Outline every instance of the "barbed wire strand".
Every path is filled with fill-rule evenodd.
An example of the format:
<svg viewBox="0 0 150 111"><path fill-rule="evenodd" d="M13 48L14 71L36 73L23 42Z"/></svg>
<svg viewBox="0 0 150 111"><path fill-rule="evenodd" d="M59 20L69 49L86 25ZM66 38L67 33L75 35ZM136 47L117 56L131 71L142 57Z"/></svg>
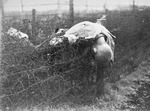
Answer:
<svg viewBox="0 0 150 111"><path fill-rule="evenodd" d="M40 69L53 67L57 65L65 64L68 63L79 60L85 55L83 54L82 56L74 58L75 59L71 59L67 61L61 62L57 62L50 66L49 65L47 66L42 66L38 68L32 69L27 70L18 72L5 76L1 76L0 78L5 78L9 76L14 76L20 73L31 71L35 71Z"/></svg>
<svg viewBox="0 0 150 111"><path fill-rule="evenodd" d="M78 59L79 59L85 55L82 55L81 57L74 59L72 59L68 61L55 63L51 66L41 66L40 64L41 67L33 69L31 69L24 71L19 72L9 75L8 76L13 76L17 74L18 73L27 72L28 71L32 71L44 68L49 67L51 67L59 64L63 64L74 61ZM122 53L135 45L144 41L145 40L150 39L148 38L146 39L144 39L135 43L135 44L130 45L130 46L123 50L118 53L117 54L117 55ZM7 76L1 76L0 78L6 78Z"/></svg>
<svg viewBox="0 0 150 111"><path fill-rule="evenodd" d="M55 77L51 77L47 79L37 82L34 84L33 84L27 88L20 91L16 93L8 95L1 96L0 98L2 98L15 95L25 91L32 87L36 85L47 81L51 79L53 79L59 76L53 76ZM144 42L144 41L149 39L150 38L145 38L147 39L144 39L135 43L131 45L125 49L121 51L118 53L117 54L117 55L122 53L129 49L137 44ZM92 90L97 84L96 85L92 85L94 86L81 95L77 97L76 98L76 99L82 96ZM69 89L60 94L53 98L57 98L62 95L68 92L69 91L71 91L69 90L73 88L69 88ZM31 71L43 68L44 67L39 67L41 68L31 69L33 70L29 70L27 71ZM40 103L39 105L36 106L39 106L41 104L42 104L44 103ZM20 73L25 71L20 71L22 72L17 72ZM48 67L52 67L50 66L45 66ZM8 76L12 76L14 75L10 75ZM59 63L57 63L57 64L61 64ZM5 78L7 77L6 75ZM25 72L27 72L26 70ZM61 63L62 64L62 61Z"/></svg>
<svg viewBox="0 0 150 111"><path fill-rule="evenodd" d="M0 99L4 98L5 97L16 95L27 90L32 87L39 84L47 81L51 79L56 79L54 78L61 76L59 75L56 76L47 78L48 79L42 80L33 84L27 88L17 92L17 93L6 95L1 96Z"/></svg>
<svg viewBox="0 0 150 111"><path fill-rule="evenodd" d="M49 6L54 5L54 6L58 5L58 3L53 3L49 4L35 4L29 5L27 4L22 6L24 7L37 6ZM74 4L74 6L78 6L87 7L87 5L78 4ZM69 4L67 3L59 3L60 6L61 5L69 6ZM88 7L98 7L100 5L88 5ZM17 5L6 5L8 6L4 6L7 7L17 7ZM18 7L20 7L19 5Z"/></svg>
<svg viewBox="0 0 150 111"><path fill-rule="evenodd" d="M54 100L67 93L72 89L78 86L80 83L79 83L75 86L73 86L64 91L60 94L57 95L52 98L51 98L50 102L53 103L55 102L51 102ZM38 107L43 104L47 102L46 100L45 102L43 102L37 105L31 109L31 111L35 108ZM81 81L81 83L82 83L82 82Z"/></svg>
<svg viewBox="0 0 150 111"><path fill-rule="evenodd" d="M95 84L91 87L91 88L82 94L77 97L74 97L76 98L72 101L74 101L78 99L89 92L90 91L94 89L95 89L95 88L99 83L99 82ZM137 42L136 43L131 45L127 48L118 53L118 54L122 53L126 50L134 46L139 43L141 43L145 40L150 39L148 38ZM40 103L39 105L36 105L39 106L44 103ZM65 93L69 91L64 91L66 92L62 92ZM57 96L58 98L61 94ZM37 106L35 106L35 107L36 107Z"/></svg>

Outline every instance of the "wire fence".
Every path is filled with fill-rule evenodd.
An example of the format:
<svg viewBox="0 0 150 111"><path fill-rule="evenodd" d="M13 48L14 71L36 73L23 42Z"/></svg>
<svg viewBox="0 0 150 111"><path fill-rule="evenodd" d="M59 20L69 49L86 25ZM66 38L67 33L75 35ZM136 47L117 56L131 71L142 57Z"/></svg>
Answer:
<svg viewBox="0 0 150 111"><path fill-rule="evenodd" d="M43 6L55 6L56 9L58 10L61 10L61 8L65 8L61 6L64 6L68 8L69 7L69 3L43 3L43 4L25 4L25 5L23 5L24 8L26 8L26 7L35 7L36 8L37 6L41 6L42 8ZM74 7L78 7L81 6L84 7L84 9L90 9L91 7L96 7L96 8L101 6L103 8L103 6L104 4L95 4L95 5L93 4L92 5L87 5L87 4L77 4L77 3L74 3ZM7 5L5 7L17 7L20 8L21 6L18 6L18 5ZM47 10L51 10L51 9L47 9ZM58 7L60 7L60 9ZM94 8L95 9L95 8ZM38 9L37 9L38 10Z"/></svg>
<svg viewBox="0 0 150 111"><path fill-rule="evenodd" d="M14 94L4 95L6 96L0 97L2 98L11 96L16 95L17 95L22 92L23 92L34 86L45 82L50 80L54 80L56 78L60 76L53 76L55 77L51 77L44 80L40 80L40 81L33 84L27 88L20 91ZM61 99L59 98L62 96L68 93L73 88L78 87L79 84L78 84L74 86L69 88L68 89L53 97L51 100L52 103L57 103L57 101L59 101L63 99L66 97L64 97ZM85 92L82 94L77 96L73 96L72 99L72 101L76 101L77 100L83 96L84 96L88 93L92 92L96 90L96 87L98 83L93 85L92 84L91 88L90 88ZM118 53L119 54L120 54L132 47L133 47L138 44L144 42L145 40L149 40L150 39L146 39L144 40L140 40L142 41L137 42L134 44L130 46ZM34 108L33 106L33 110L35 107L38 107L43 104L47 102L48 101L44 101L44 102L37 104ZM32 71L35 70L39 70L37 69L32 69ZM67 71L68 72L63 72L65 73L69 72ZM93 93L92 96L94 97ZM27 73L29 71L28 69ZM126 58L121 58L124 59ZM50 67L49 65L48 67ZM39 69L41 69L40 67ZM43 66L42 67L43 69Z"/></svg>
<svg viewBox="0 0 150 111"><path fill-rule="evenodd" d="M62 55L64 55L60 53L65 53L62 45L56 48L61 48L61 51L57 50L52 53L50 53L50 55L47 59L43 60L39 57L40 56L36 57L38 52L35 52L35 51L32 46L22 46L22 41L17 41L13 40L7 41L9 40L5 38L11 38L9 39L13 38L5 34L5 36L3 39L4 42L5 40L5 44L3 44L4 47L2 51L1 78L2 82L1 82L4 86L6 88L2 89L2 93L4 93L0 98L2 100L6 99L7 104L4 105L5 108L9 108L12 106L8 106L11 104L13 106L19 102L21 103L20 99L15 102L13 97L15 97L22 95L21 98L23 97L22 93L34 93L34 91L38 90L40 91L42 95L41 99L44 99L44 95L43 95L42 91L47 90L45 89L41 90L40 85L44 84L47 82L55 81L56 79L56 83L54 85L58 84L57 82L63 81L63 84L67 84L65 82L70 85L68 82L70 82L64 78L65 74L68 74L74 71L74 67L71 71L71 69L65 69L67 68L65 65L68 64L72 64L82 59L83 55L79 57L72 57L66 61L62 61ZM63 95L63 93L68 92L72 89L69 85L68 88L61 87L61 88L57 90L62 90L60 93L62 94L57 94L59 92L55 91L53 94L53 91L51 93L56 96L54 96L49 100L52 100L57 98L61 95ZM42 73L44 73L47 78L42 79ZM11 52L12 46L17 45L14 49L17 49L12 51ZM11 80L13 82L12 86L8 86L6 85L10 85ZM61 70L65 67L64 71L60 71L59 72L59 67ZM28 48L31 48L34 50L29 51ZM58 57L57 59L57 55L60 55L60 60ZM56 56L56 59L54 57L50 60L52 56ZM49 48L49 50L50 50L56 47L51 47L53 48ZM55 88L51 88L51 90L56 90L55 89ZM40 88L33 88L37 86ZM33 55L33 54L35 54L35 59ZM5 90L7 90L7 93L5 93ZM31 88L33 91L30 92ZM18 90L14 92L13 90ZM62 93L63 89L65 91ZM36 94L38 95L37 91ZM50 83L53 84L53 83L54 82ZM67 85L64 86L67 87ZM75 86L72 87L75 88ZM57 95L55 95L56 92ZM5 52L4 54L2 53Z"/></svg>
<svg viewBox="0 0 150 111"><path fill-rule="evenodd" d="M23 89L15 93L1 96L0 98L2 99L4 98L8 98L12 96L16 96L18 95L19 97L19 94L24 92L37 85L42 84L48 81L52 80L52 81L58 78L59 77L63 79L64 78L59 75L55 75L57 76L48 77L47 79L42 80L38 79L40 80L36 82L31 85L28 86L30 87L25 88L25 87L22 82L22 84ZM1 75L1 79L6 78L8 78L10 76L16 76L18 74L23 74L27 75L28 79L30 78L30 74L27 72L31 72L29 71L33 72L35 71L42 70L44 68L48 68L53 66L40 66L39 68L31 69L27 70L27 68L25 71L21 71L13 74L2 76ZM60 97L62 98L61 96L65 95L71 91L69 90L71 90L76 87L79 87L79 84L76 84L76 85L67 89L51 98L51 103L53 100L53 103L58 103L56 102L64 99L60 99ZM95 91L96 85L98 84L93 84L95 85L92 85L90 89L89 89L85 92L82 94L77 96L73 96L72 99L72 101L75 101L90 92ZM133 47L138 44L144 42L145 40L149 40L150 39L146 39L144 40L140 40L142 41L137 42L134 44L126 48L117 54L125 53L123 52L130 49L129 48ZM48 101L43 101L45 102L42 102L36 105L35 107L37 107L45 103L46 102ZM17 84L17 82L20 82L21 82L20 80L23 75L19 78L17 78L17 81L15 84ZM64 63L60 62L62 63L56 63L52 65L54 66L58 64L64 64L65 62ZM70 70L68 71L62 73L69 73L72 71ZM17 67L16 64L15 67ZM35 76L34 73L33 75ZM10 98L9 100L11 101ZM123 57L122 59L124 59ZM75 60L74 58L73 60ZM31 62L33 62L32 60ZM64 96L63 98L65 98ZM71 61L72 63L72 60ZM33 108L34 110L34 107Z"/></svg>
<svg viewBox="0 0 150 111"><path fill-rule="evenodd" d="M26 106L30 106L32 111L35 107L39 107L43 105L43 104L51 106L50 105L58 103L62 101L67 101L67 99L73 103L82 97L86 97L89 92L91 98L94 97L96 87L98 83L96 85L94 79L96 71L94 66L94 68L88 63L91 59L91 54L83 54L85 53L80 54L77 48L72 46L68 46L68 43L61 44L56 47L48 46L48 51L46 52L40 51L36 51L34 46L30 46L29 44L23 45L23 41L16 39L11 39L14 37L9 36L5 33L2 39L3 43L2 58L0 73L1 73L0 80L1 78L1 94L0 98L3 102L1 104L4 109L6 109L18 106L24 106L26 103ZM116 53L117 56L121 55L139 44L145 43L145 41L150 41L149 37L144 39L137 41L119 52ZM81 77L88 74L90 75L88 82L92 83L85 89L85 80ZM124 56L119 60L127 59L129 56ZM115 76L117 75L112 75Z"/></svg>
<svg viewBox="0 0 150 111"><path fill-rule="evenodd" d="M31 13L32 9L36 9L37 11L37 13L41 14L40 12L44 13L45 10L45 14L49 15L53 15L56 14L60 15L64 13L68 13L69 11L69 5L68 1L67 3L59 2L61 3L57 2L59 3L47 3L31 4L22 4L21 6L15 5L8 5L4 6L4 10L5 8L7 12L8 7L10 7L10 10L12 8L11 7L19 10L18 13L18 14L22 15L26 14L24 15L31 15ZM85 2L80 4L79 3L75 3L73 4L74 8L74 12L76 13L80 13L83 14L92 12L97 11L105 11L106 9L109 10L109 8L107 9L106 5L107 3L103 2L105 3L98 2L97 4L97 2L90 4L85 0ZM111 4L111 7L114 7L114 9L119 9L119 7L121 7L118 3L118 5ZM8 17L14 16L14 14L11 14L11 10L9 14L6 13L5 16ZM130 6L130 2L129 5L125 8L128 9L132 9L131 4Z"/></svg>

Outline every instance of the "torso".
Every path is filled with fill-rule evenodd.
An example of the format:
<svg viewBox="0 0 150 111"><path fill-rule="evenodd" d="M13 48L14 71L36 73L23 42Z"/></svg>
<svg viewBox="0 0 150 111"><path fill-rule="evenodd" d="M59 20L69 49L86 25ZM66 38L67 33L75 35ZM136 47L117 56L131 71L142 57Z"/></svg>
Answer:
<svg viewBox="0 0 150 111"><path fill-rule="evenodd" d="M113 53L110 46L107 44L104 37L99 37L101 38L98 38L92 48L95 54L94 55L95 59L97 63L102 63L100 64L104 63L107 63L112 59L113 55Z"/></svg>

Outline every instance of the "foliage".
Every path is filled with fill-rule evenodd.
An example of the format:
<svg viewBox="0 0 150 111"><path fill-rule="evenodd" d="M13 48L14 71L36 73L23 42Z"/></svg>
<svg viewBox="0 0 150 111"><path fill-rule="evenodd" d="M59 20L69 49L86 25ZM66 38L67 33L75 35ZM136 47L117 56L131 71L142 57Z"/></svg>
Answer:
<svg viewBox="0 0 150 111"><path fill-rule="evenodd" d="M37 51L32 47L28 45L24 46L21 41L4 33L2 40L3 45L2 49L1 74L1 84L0 88L1 102L1 106L4 110L9 108L12 109L17 107L26 107L31 108L35 106L46 105L50 105L62 101L66 102L72 100L74 103L75 98L80 97L85 101L89 101L89 98L87 96L89 93L93 95L93 90L92 88L95 76L95 68L91 64L92 57L91 53L83 54L85 48L80 46L82 44L69 45L65 42L55 47L55 46L46 45L47 49ZM146 10L142 11L143 12L138 11L134 13L127 11L119 12L121 11L109 11L107 18L108 18L106 26L117 38L115 41L116 43L115 58L115 62L114 66L106 71L106 80L112 82L119 80L122 76L126 76L130 73L135 70L139 63L145 58L144 54L143 54L147 47L149 42L147 40L150 34L148 30L149 30L150 26L150 12ZM57 16L44 18L37 17L36 24L36 41L35 45L38 45L44 41L50 38L56 28L57 27L66 28L70 27L68 16L64 14L61 18ZM15 28L19 29L24 32L22 23L20 19L12 18L14 19L5 20L3 23L3 32L6 32L11 26ZM93 14L85 15L87 17L80 17L77 13L75 16L75 23L85 20L89 20L93 22L103 14L101 13L97 13ZM85 85L87 80L90 84ZM84 78L89 76L89 79ZM91 92L87 89L92 89Z"/></svg>

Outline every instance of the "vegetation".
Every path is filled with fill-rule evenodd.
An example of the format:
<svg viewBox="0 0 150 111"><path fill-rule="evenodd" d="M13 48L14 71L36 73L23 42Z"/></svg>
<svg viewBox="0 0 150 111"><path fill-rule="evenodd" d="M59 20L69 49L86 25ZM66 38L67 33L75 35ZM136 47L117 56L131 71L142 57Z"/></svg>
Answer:
<svg viewBox="0 0 150 111"><path fill-rule="evenodd" d="M9 110L14 110L17 108L24 109L28 108L30 109L40 107L38 108L43 108L49 106L50 109L57 110L67 110L72 109L76 106L84 106L88 105L88 110L98 109L107 110L122 110L127 108L132 109L128 106L131 106L137 102L133 99L127 102L124 101L115 101L118 96L115 96L115 92L111 91L117 91L117 86L113 84L115 84L123 78L124 78L136 70L141 62L147 58L148 58L148 53L150 46L150 38L149 40L150 32L150 10L145 10L141 11L135 11L134 13L131 11L112 11L108 12L107 18L107 22L106 27L117 37L115 40L116 45L115 54L115 61L114 66L106 70L106 86L105 90L106 94L103 98L97 100L95 94L94 96L95 90L94 82L95 80L95 66L92 66L91 63L92 57L90 53L86 54L82 53L85 47L81 47L79 43L71 46L67 44L67 42L60 44L57 46L52 46L46 45L47 49L45 50L36 51L28 45L23 45L22 41L10 36L5 33L9 28L11 26L25 32L25 29L24 29L20 19L12 18L13 19L4 20L3 25L3 30L4 34L2 38L3 47L2 53L1 70L0 68L1 76L0 94L1 102L1 106L2 110L11 109ZM49 38L57 27L66 28L70 27L70 24L68 22L68 16L64 14L62 17L58 17L57 15L52 18L48 17L43 19L37 16L36 27L36 42L33 44L38 45ZM75 15L75 23L87 20L94 22L96 21L96 19L101 17L102 13L95 13L93 14L88 14L84 16ZM131 98L137 98L137 96L133 95L127 95ZM85 79L84 76L89 76L88 80ZM143 93L143 89L139 89L139 92ZM148 83L142 83L145 86L150 84ZM120 97L120 99L124 100L125 99ZM81 108L81 110L87 110L82 108ZM145 90L149 93L149 90ZM149 102L145 103L149 105ZM58 108L62 107L62 109Z"/></svg>

